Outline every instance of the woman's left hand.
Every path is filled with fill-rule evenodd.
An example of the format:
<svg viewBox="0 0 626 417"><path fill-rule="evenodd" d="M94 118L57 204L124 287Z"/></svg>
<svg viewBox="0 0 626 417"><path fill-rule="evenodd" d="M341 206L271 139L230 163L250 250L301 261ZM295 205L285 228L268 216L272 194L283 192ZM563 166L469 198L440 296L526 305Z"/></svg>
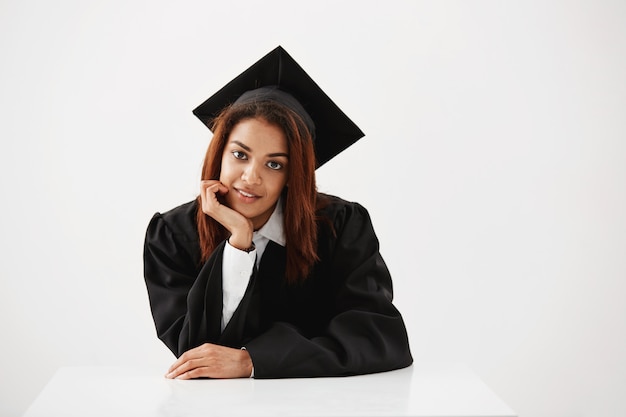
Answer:
<svg viewBox="0 0 626 417"><path fill-rule="evenodd" d="M177 361L169 368L165 377L171 379L190 379L203 377L214 378L239 378L250 377L252 372L253 366L249 353L243 349L236 349L208 343L206 343L198 347L189 350L179 357Z"/></svg>

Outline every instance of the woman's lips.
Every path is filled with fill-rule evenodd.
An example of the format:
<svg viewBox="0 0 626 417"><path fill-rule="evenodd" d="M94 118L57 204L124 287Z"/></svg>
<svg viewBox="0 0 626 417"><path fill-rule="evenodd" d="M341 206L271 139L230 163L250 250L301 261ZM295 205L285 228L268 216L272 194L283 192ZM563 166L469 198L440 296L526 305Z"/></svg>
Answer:
<svg viewBox="0 0 626 417"><path fill-rule="evenodd" d="M245 191L240 189L236 189L239 199L244 202L249 203L256 201L256 200L260 197L248 191Z"/></svg>

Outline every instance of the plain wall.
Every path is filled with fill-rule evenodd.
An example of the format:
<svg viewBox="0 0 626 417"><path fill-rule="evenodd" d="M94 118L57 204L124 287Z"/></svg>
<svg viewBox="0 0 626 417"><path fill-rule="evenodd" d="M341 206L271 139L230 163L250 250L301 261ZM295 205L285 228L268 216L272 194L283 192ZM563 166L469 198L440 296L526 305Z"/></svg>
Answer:
<svg viewBox="0 0 626 417"><path fill-rule="evenodd" d="M319 190L361 202L371 213L384 257L394 277L396 304L404 314L416 362L449 361L466 363L510 406L523 417L624 416L626 386L626 3L619 1L258 1L4 0L0 3L0 189L2 201L0 220L0 416L21 416L60 365L152 366L165 371L174 358L155 336L142 274L143 235L151 215L195 198L202 158L211 135L190 111L242 70L278 45L282 45L365 132L367 137L318 171Z"/></svg>

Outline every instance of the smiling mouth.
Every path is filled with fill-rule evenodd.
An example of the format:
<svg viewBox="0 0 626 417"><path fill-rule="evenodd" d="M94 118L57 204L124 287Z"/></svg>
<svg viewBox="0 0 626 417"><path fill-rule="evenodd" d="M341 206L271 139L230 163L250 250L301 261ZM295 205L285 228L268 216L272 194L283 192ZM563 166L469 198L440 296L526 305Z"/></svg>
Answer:
<svg viewBox="0 0 626 417"><path fill-rule="evenodd" d="M255 195L238 189L237 191L243 196L247 198L255 198L259 197Z"/></svg>

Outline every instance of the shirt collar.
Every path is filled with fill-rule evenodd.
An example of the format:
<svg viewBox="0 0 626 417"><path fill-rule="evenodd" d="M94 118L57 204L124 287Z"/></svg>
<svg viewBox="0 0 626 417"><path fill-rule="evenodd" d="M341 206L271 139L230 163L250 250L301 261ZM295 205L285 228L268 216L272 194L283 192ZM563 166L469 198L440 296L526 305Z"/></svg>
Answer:
<svg viewBox="0 0 626 417"><path fill-rule="evenodd" d="M284 247L286 243L286 240L284 230L284 223L283 210L282 197L280 197L271 216L268 220L259 230L254 233L265 237Z"/></svg>

